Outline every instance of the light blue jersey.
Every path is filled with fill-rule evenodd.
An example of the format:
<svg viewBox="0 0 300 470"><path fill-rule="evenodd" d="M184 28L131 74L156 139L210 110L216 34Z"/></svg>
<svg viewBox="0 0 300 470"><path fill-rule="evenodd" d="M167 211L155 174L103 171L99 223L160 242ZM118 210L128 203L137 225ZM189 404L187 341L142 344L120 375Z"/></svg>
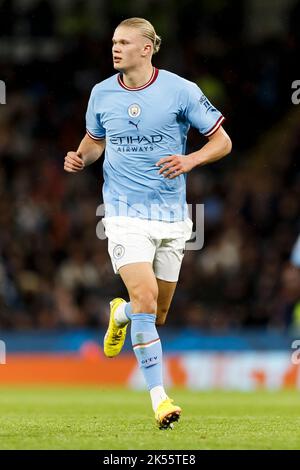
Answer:
<svg viewBox="0 0 300 470"><path fill-rule="evenodd" d="M182 175L170 180L158 174L159 168L155 165L161 158L176 154L185 154L187 135L190 125L206 136L210 136L219 128L225 118L221 114L208 100L197 85L170 72L153 68L152 78L143 86L138 88L129 88L123 83L121 74L117 74L95 85L91 93L86 116L86 126L88 135L95 140L106 139L106 149L103 167L104 175L103 197L106 217L120 215L173 222L184 220L188 215L186 199L186 175Z"/></svg>

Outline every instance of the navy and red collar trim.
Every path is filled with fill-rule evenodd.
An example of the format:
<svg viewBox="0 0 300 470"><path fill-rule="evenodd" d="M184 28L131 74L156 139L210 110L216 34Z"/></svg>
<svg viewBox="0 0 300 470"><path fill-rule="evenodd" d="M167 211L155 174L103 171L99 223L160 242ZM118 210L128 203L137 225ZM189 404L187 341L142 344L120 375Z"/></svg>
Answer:
<svg viewBox="0 0 300 470"><path fill-rule="evenodd" d="M157 68L153 67L153 72L148 82L143 85L139 87L129 87L124 83L122 78L122 74L119 74L117 78L120 85L125 89L129 91L137 91L142 90L150 86L156 79L158 75L159 71Z"/></svg>

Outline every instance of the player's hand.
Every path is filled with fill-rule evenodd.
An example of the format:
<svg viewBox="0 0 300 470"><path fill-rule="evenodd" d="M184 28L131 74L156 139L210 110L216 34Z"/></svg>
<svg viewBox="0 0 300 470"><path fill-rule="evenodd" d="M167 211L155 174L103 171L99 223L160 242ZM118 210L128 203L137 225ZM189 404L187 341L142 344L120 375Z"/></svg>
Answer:
<svg viewBox="0 0 300 470"><path fill-rule="evenodd" d="M71 151L70 150L65 157L64 162L64 170L68 172L76 172L80 171L84 169L85 165L80 152Z"/></svg>
<svg viewBox="0 0 300 470"><path fill-rule="evenodd" d="M172 155L167 157L161 158L156 164L156 166L161 166L160 171L159 169L159 174L163 174L164 178L173 179L181 174L189 172L195 165L195 164L192 158L188 156L178 155Z"/></svg>

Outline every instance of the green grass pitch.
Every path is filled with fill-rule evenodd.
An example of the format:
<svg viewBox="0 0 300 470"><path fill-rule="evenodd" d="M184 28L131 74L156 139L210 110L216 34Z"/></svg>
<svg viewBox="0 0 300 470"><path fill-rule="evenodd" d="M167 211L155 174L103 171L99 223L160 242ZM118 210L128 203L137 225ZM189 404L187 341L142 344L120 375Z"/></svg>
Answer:
<svg viewBox="0 0 300 470"><path fill-rule="evenodd" d="M160 431L155 425L148 393L121 389L79 388L52 388L48 387L30 388L13 388L1 387L0 392L0 449L131 449L165 450L188 449L300 449L300 399L298 391L272 392L226 392L222 391L204 392L181 390L173 390L170 394L183 409L183 414L179 423L175 424L174 429Z"/></svg>

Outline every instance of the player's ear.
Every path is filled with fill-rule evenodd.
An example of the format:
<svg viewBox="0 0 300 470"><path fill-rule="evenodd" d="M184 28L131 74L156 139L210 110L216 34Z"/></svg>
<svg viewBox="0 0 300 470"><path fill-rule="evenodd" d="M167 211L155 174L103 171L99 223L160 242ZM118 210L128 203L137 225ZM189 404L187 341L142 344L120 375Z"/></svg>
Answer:
<svg viewBox="0 0 300 470"><path fill-rule="evenodd" d="M144 48L143 49L143 54L142 54L144 57L150 53L151 53L151 45L149 44L145 44Z"/></svg>

